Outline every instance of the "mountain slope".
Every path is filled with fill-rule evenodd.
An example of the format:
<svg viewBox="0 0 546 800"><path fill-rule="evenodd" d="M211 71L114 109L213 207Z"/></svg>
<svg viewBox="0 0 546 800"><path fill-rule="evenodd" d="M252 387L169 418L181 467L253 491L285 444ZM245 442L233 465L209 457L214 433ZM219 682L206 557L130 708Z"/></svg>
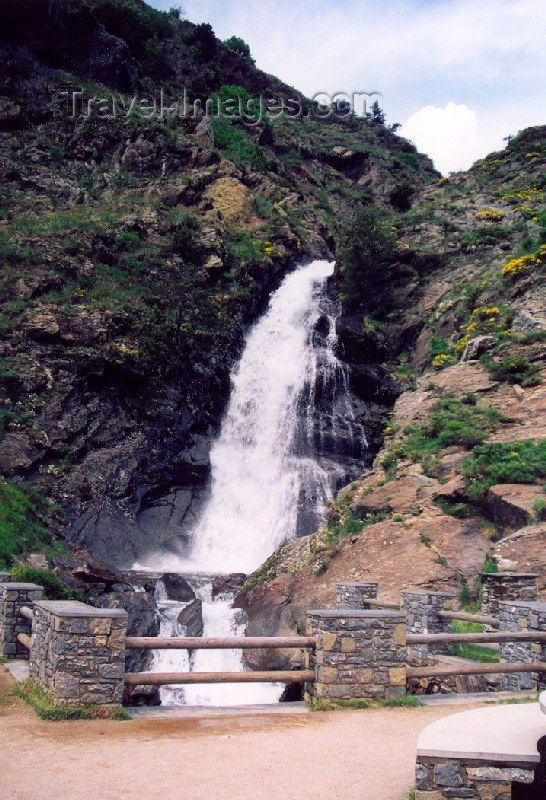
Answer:
<svg viewBox="0 0 546 800"><path fill-rule="evenodd" d="M259 70L214 38L209 25L196 26L132 0L57 0L51 3L8 0L8 22L0 34L0 243L3 326L1 365L3 435L0 444L0 469L9 482L4 492L5 518L10 520L0 561L10 563L33 549L46 548L51 562L51 536L88 551L104 563L127 566L144 554L182 539L197 514L209 471L208 450L229 393L229 370L240 353L245 331L288 269L312 257L333 257L339 227L361 204L380 203L399 216L424 186L432 185L438 177L427 158L379 122L359 119L320 121L307 100L301 120L282 119L245 127L240 121L93 115L70 117L72 91L83 91L84 100L115 95L121 108L129 108L133 92L157 95L160 85L173 97L187 89L189 101L203 100L211 93L246 98L264 93L286 98L300 94ZM399 390L380 358L367 373L374 389L354 398L371 443L379 445L384 417ZM39 525L30 540L18 536L14 492ZM354 364L369 360L367 348L359 347L350 357ZM57 503L52 515L33 491Z"/></svg>

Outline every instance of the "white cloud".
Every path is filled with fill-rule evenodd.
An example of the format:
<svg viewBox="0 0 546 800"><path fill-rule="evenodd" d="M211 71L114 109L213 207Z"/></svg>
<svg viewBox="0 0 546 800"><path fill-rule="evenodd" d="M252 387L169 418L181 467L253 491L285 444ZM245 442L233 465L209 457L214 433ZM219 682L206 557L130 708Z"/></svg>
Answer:
<svg viewBox="0 0 546 800"><path fill-rule="evenodd" d="M420 151L429 155L433 160L437 168L444 174L466 168L483 154L483 146L476 113L466 105L449 102L444 108L428 105L412 114L400 130L401 135L413 142ZM502 147L502 140L497 146Z"/></svg>

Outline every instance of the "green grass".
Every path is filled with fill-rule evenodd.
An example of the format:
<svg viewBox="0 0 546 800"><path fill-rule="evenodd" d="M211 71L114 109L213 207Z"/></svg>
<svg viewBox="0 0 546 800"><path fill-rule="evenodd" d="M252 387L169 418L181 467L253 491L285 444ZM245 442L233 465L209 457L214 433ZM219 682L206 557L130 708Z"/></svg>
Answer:
<svg viewBox="0 0 546 800"><path fill-rule="evenodd" d="M13 581L35 583L43 587L45 598L51 600L83 600L84 598L82 593L72 589L63 582L53 571L20 565L15 565L11 570L11 577Z"/></svg>
<svg viewBox="0 0 546 800"><path fill-rule="evenodd" d="M460 644L456 644L451 647L452 655L469 660L487 663L496 663L500 660L498 652L478 645L464 643ZM483 626L476 623L454 620L452 623L452 631L455 633L470 633L483 631Z"/></svg>
<svg viewBox="0 0 546 800"><path fill-rule="evenodd" d="M10 565L16 557L35 551L43 552L53 544L53 536L44 523L44 516L51 508L49 501L30 486L0 479L0 566Z"/></svg>
<svg viewBox="0 0 546 800"><path fill-rule="evenodd" d="M538 703L538 696L526 696L524 697L518 697L506 699L494 700L489 700L485 701L486 705L517 704L521 704Z"/></svg>
<svg viewBox="0 0 546 800"><path fill-rule="evenodd" d="M467 492L470 499L475 500L479 499L489 487L499 483L523 483L527 484L546 479L546 439L538 440L529 439L503 444L499 443L489 444L483 444L475 447L472 452L464 461L462 467L462 472L467 481Z"/></svg>
<svg viewBox="0 0 546 800"><path fill-rule="evenodd" d="M397 446L387 453L382 462L382 466L388 471L394 469L399 458L404 458L420 463L426 471L430 471L442 450L453 445L460 445L469 448L483 442L491 432L495 431L506 418L501 412L491 406L470 402L449 396L441 399L432 410L427 421L422 424L411 425L405 428L403 438Z"/></svg>
<svg viewBox="0 0 546 800"><path fill-rule="evenodd" d="M380 701L380 706L384 708L415 708L422 707L423 704L413 695L407 694L402 697L398 698L385 699Z"/></svg>
<svg viewBox="0 0 546 800"><path fill-rule="evenodd" d="M490 357L486 356L481 358L481 361L495 379L512 384L518 384L528 387L537 385L542 382L540 366L532 363L528 360L524 358L515 356L510 356L497 362L493 361Z"/></svg>
<svg viewBox="0 0 546 800"><path fill-rule="evenodd" d="M54 706L51 696L31 680L28 679L17 684L13 693L33 708L41 719L53 721L106 719L117 720L128 720L132 718L127 711L120 706L107 707L74 705L59 707Z"/></svg>

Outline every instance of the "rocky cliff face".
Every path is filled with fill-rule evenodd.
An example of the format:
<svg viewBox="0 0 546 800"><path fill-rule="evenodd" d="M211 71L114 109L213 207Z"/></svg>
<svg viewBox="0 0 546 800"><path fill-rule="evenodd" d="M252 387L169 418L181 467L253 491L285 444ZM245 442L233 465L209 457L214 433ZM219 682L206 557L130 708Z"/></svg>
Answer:
<svg viewBox="0 0 546 800"><path fill-rule="evenodd" d="M333 257L338 226L362 203L375 201L400 214L437 176L428 160L382 124L356 119L320 121L306 100L304 117L245 127L239 122L220 125L197 119L84 116L69 117L71 91L83 89L85 100L115 91L126 108L133 91L153 93L160 84L176 95L186 86L191 101L236 86L238 92L289 97L298 93L257 69L215 39L208 25L196 26L153 10L136 0L58 0L52 4L19 0L12 3L0 36L0 256L2 263L1 419L0 468L7 481L2 488L13 520L15 497L33 517L30 540L10 542L3 559L17 558L54 536L109 565L128 566L151 550L169 547L191 527L206 490L209 446L228 396L230 368L239 355L245 331L263 308L271 291L294 264L313 257ZM391 351L379 341L370 367L370 349L359 346L356 320L346 318L344 340L360 388L354 387L369 442L379 445L383 418L397 393L395 379L386 377L385 354ZM54 528L32 491L55 501Z"/></svg>
<svg viewBox="0 0 546 800"><path fill-rule="evenodd" d="M544 185L541 170L546 150L546 128L524 130L503 152L492 154L469 170L423 188L409 211L397 220L398 241L390 259L389 280L381 289L381 308L352 304L339 323L347 360L361 359L353 374L356 391L385 391L385 372L405 386L383 431L383 443L371 470L342 490L331 507L328 521L315 535L285 544L247 583L237 601L250 614L249 634L302 631L305 608L331 604L336 580L377 580L384 598L398 600L405 587L449 589L467 600L479 594L479 571L485 567L538 572L541 594L545 588L546 538L544 481L546 476L545 313ZM371 365L363 366L361 353L367 351Z"/></svg>

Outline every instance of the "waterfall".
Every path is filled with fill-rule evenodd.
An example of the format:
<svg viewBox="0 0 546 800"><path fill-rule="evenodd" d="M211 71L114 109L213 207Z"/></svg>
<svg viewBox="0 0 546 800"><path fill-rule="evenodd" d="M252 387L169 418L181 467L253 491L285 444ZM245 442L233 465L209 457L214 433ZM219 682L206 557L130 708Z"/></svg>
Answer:
<svg viewBox="0 0 546 800"><path fill-rule="evenodd" d="M285 540L314 530L337 486L351 476L350 464L355 465L365 449L365 439L354 412L348 390L347 370L336 354L335 309L323 290L326 280L333 272L333 263L315 261L289 274L272 296L268 308L248 334L242 357L233 371L231 395L218 439L212 447L210 496L192 534L190 553L179 557L158 555L148 563L156 569L187 574L249 573L258 568ZM206 704L276 701L280 694L279 687L243 684L162 689L162 702L173 703L183 701ZM210 582L203 581L196 590L203 603L204 636L241 635L246 623L239 610L231 608L232 597L212 598ZM179 670L242 671L242 652L205 650L191 655L159 652L154 663L155 670L173 669L174 659ZM165 600L161 605L161 624L164 635L176 635L176 614Z"/></svg>

